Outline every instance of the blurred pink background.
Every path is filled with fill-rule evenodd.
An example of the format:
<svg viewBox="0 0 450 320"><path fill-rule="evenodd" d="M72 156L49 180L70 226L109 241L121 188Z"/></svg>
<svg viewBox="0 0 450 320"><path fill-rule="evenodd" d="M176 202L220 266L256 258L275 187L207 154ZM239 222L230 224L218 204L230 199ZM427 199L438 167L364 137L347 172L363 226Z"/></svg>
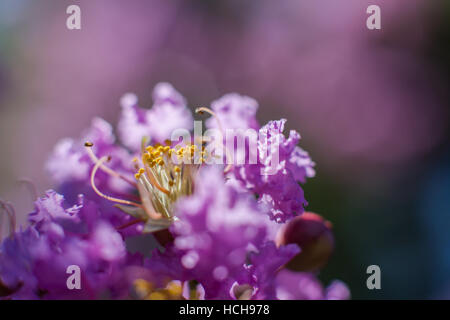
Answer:
<svg viewBox="0 0 450 320"><path fill-rule="evenodd" d="M288 129L297 129L302 135L302 147L308 150L317 164L318 179L328 185L353 189L348 195L395 192L397 180L409 175L423 159L439 149L448 138L448 76L430 55L430 47L437 46L434 37L444 18L445 1L406 0L388 1L347 0L285 1L222 1L104 0L56 1L4 0L0 6L0 148L0 197L14 202L23 223L25 215L32 207L31 197L16 183L19 178L26 177L32 180L40 193L53 186L43 167L56 141L66 136L77 137L94 116L101 116L115 125L118 119L120 97L127 92L135 92L144 106L151 106L150 91L158 81L170 81L189 101L190 107L205 106L225 93L236 92L254 97L260 104L259 117L261 124L271 119L288 118ZM66 6L77 3L82 10L82 30L69 31L66 27ZM367 7L371 4L380 5L382 12L382 29L373 31L366 29ZM310 191L313 200L324 189L320 183ZM352 211L342 209L344 216Z"/></svg>

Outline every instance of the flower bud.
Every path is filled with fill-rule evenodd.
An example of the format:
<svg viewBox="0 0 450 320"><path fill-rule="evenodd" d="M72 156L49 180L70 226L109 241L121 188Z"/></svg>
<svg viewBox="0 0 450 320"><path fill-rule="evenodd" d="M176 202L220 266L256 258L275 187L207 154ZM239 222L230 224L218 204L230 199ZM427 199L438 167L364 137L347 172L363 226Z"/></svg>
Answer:
<svg viewBox="0 0 450 320"><path fill-rule="evenodd" d="M331 229L331 223L325 220L320 216L313 213L306 212L302 215L294 218L287 223L280 231L277 237L277 245L285 245L295 243L301 248L301 252L294 257L285 267L295 271L316 271L323 267L328 261L334 249L334 238Z"/></svg>

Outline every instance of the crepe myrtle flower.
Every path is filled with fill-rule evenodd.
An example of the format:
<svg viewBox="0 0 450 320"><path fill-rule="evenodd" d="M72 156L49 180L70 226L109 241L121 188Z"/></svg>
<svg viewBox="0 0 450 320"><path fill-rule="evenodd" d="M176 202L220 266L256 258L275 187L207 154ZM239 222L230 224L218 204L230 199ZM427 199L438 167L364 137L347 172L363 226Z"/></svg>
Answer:
<svg viewBox="0 0 450 320"><path fill-rule="evenodd" d="M315 277L313 273L297 272L293 272L283 268L277 275L274 281L276 284L276 298L280 300L345 300L350 299L350 291L343 281L335 280L327 287L325 289L319 280Z"/></svg>
<svg viewBox="0 0 450 320"><path fill-rule="evenodd" d="M113 158L106 156L98 158L92 150L95 144L91 142L86 142L87 152L95 163L91 173L91 184L95 192L104 198L118 203L117 207L140 220L146 221L145 231L151 232L166 228L177 218L173 213L173 206L177 199L191 194L196 173L202 165L214 156L203 146L196 143L174 144L169 139L162 144L147 145L145 137L141 141L140 155L134 158L134 163L136 183L131 182L122 175L105 165ZM302 213L307 203L299 183L314 175L313 163L306 152L295 146L301 137L294 131L290 131L290 136L286 139L283 134L285 119L270 122L259 130L264 139L258 141L259 162L255 164L228 165L224 171L243 183L246 189L256 194L259 198L259 202L267 206L270 218L278 222L284 222L297 215ZM95 176L99 170L128 182L138 190L141 200L140 204L135 202L107 196L95 185ZM207 112L213 115L214 119L222 131L225 130L220 118L226 109L219 109L218 114L207 108L197 108L200 113ZM256 119L245 121L255 127ZM241 104L242 108L248 109L247 104ZM248 110L246 116L253 115ZM273 169L274 163L279 164ZM136 112L140 111L135 107Z"/></svg>
<svg viewBox="0 0 450 320"><path fill-rule="evenodd" d="M193 120L192 115L187 107L187 103L184 97L179 93L168 83L158 83L155 87L152 95L154 103L151 109L143 109L138 106L138 99L135 94L129 93L124 95L121 100L122 110L122 115L119 121L118 128L120 138L125 146L134 151L139 151L141 147L141 142L143 137L148 137L150 141L162 143L169 138L174 129L183 128L191 130L193 126Z"/></svg>
<svg viewBox="0 0 450 320"><path fill-rule="evenodd" d="M205 124L208 129L217 128L223 136L228 129L255 130L260 135L255 150L249 142L225 147L225 153L238 152L257 153L257 163L228 163L224 165L209 165L218 155L207 146L207 135L175 141L171 133L175 129L191 130L193 117L184 98L168 83L159 83L153 91L153 108L141 109L135 95L127 94L121 99L122 113L118 130L121 143L117 143L111 125L97 117L79 140L65 139L58 143L46 166L65 196L52 191L36 201L35 210L29 217L30 226L17 232L11 219L11 236L2 243L0 253L6 262L0 262L1 291L8 297L63 298L97 298L105 294L112 298L159 299L259 299L347 297L344 285L336 284L329 289L321 289L321 295L302 292L306 278L319 286L316 274L328 258L328 251L317 248L317 243L326 244L330 231L322 220L319 227L309 230L309 219L299 221L306 205L301 184L314 175L314 164L307 153L297 146L301 135L292 130L287 137L283 133L286 120L272 121L261 127L256 119L257 103L254 99L236 94L228 94L211 104L211 108L201 107L196 109L196 113L206 113L212 116ZM132 255L126 250L125 237L146 232L154 235L161 245L145 260L139 253ZM83 283L85 290L79 295L67 291L63 280L66 264L77 264L84 270ZM78 200L73 207L65 207L64 197ZM317 251L325 257L318 263L314 260L310 269L310 259L317 259ZM285 272L294 279L291 286L286 285Z"/></svg>
<svg viewBox="0 0 450 320"><path fill-rule="evenodd" d="M254 163L246 163L234 166L231 174L247 188L258 195L260 202L268 205L270 209L270 218L279 222L284 222L302 213L307 204L300 183L305 183L307 178L315 177L314 164L307 152L297 146L301 137L295 130L291 130L287 139L283 133L286 120L272 121L261 127L256 119L258 104L254 99L236 94L228 94L210 104L217 121L210 119L205 123L208 128L216 128L220 122L223 129L233 129L236 136L246 136L247 130L258 130L258 139L256 148L250 148L248 143L242 147L243 150L236 150L236 154L242 153L248 157L255 157L258 161Z"/></svg>
<svg viewBox="0 0 450 320"><path fill-rule="evenodd" d="M61 185L63 190L72 190L89 195L94 192L103 198L117 203L116 207L129 214L128 218L112 210L113 225L124 227L128 231L133 227L135 233L141 231L151 232L167 228L177 218L173 211L174 204L179 198L191 195L195 176L200 167L215 156L204 149L204 140L188 142L183 145L168 141L171 131L177 128L192 129L192 116L185 99L168 83L156 84L153 94L154 105L151 109L140 109L136 95L128 94L121 99L122 114L119 124L119 134L121 141L128 149L115 144L116 139L109 124L98 118L93 121L92 126L83 136L86 151L82 149L80 140L64 139L57 146L46 167L57 183ZM228 94L211 104L211 108L197 108L198 113L209 113L214 117L207 121L207 127L218 127L223 132L228 129L258 129L264 138L258 140L257 153L259 158L257 164L229 164L225 169L228 178L234 178L242 183L245 188L257 196L260 203L268 206L270 218L281 223L301 214L307 204L300 183L304 183L306 178L314 175L314 165L306 152L296 146L301 136L292 130L286 139L283 134L285 120L271 121L260 129L256 116L258 105L254 99L236 94ZM88 181L92 186L91 190L73 186L75 181ZM256 152L247 147L248 152Z"/></svg>
<svg viewBox="0 0 450 320"><path fill-rule="evenodd" d="M71 207L66 207L63 196L53 191L48 191L44 196L36 200L35 209L29 216L29 226L23 230L15 231L0 244L0 281L4 297L23 299L87 299L100 298L103 291L107 290L119 274L119 270L127 264L127 251L122 237L110 223L101 218L96 205L80 197L79 202ZM71 265L78 265L83 271L81 281L82 290L69 290L66 284L67 276L66 269Z"/></svg>
<svg viewBox="0 0 450 320"><path fill-rule="evenodd" d="M260 202L267 205L270 209L270 218L278 222L282 223L294 217L303 213L304 209L307 205L302 188L299 183L305 183L307 178L315 176L314 163L306 152L296 145L300 139L300 135L294 130L290 131L288 138L285 137L283 133L286 120L282 119L278 121L271 121L259 130L260 136L264 138L258 140L258 148L259 162L256 164L246 164L239 166L235 166L232 173L236 179L240 181L246 188L258 195ZM274 162L278 165L273 166Z"/></svg>
<svg viewBox="0 0 450 320"><path fill-rule="evenodd" d="M260 248L267 240L267 225L270 221L255 200L248 194L239 193L231 187L226 185L222 174L215 166L205 167L195 179L196 190L193 194L180 200L176 206L178 220L169 228L175 238L172 246L167 248L182 268L181 273L184 280L196 280L205 288L205 298L230 298L228 294L232 284L245 271L244 267L248 254L255 248Z"/></svg>

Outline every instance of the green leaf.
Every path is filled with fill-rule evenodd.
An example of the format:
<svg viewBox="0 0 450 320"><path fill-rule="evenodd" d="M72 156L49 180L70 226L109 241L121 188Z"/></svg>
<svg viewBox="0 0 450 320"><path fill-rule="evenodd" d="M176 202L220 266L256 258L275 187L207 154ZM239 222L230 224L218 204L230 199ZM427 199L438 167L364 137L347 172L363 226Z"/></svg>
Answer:
<svg viewBox="0 0 450 320"><path fill-rule="evenodd" d="M146 213L144 209L136 207L131 206L127 206L118 204L115 204L114 207L116 207L122 211L138 219L140 219L144 221L148 219L148 215Z"/></svg>

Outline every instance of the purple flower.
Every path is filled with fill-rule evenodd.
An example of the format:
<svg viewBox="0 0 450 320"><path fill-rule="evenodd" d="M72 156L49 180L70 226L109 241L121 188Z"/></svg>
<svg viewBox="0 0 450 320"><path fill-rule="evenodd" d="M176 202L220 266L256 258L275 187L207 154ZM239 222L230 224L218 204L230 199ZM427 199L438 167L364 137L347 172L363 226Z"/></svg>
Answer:
<svg viewBox="0 0 450 320"><path fill-rule="evenodd" d="M214 166L201 171L196 181L196 188L194 194L179 201L176 207L176 216L180 219L170 228L175 237L173 250L178 253L181 264L190 278L199 281L205 289L207 298L226 298L234 279L239 278L240 274L244 272L243 265L245 264L247 255L252 248L259 247L265 241L267 224L269 221L253 199L247 195L237 193L234 189L225 185L222 173Z"/></svg>
<svg viewBox="0 0 450 320"><path fill-rule="evenodd" d="M259 125L256 116L258 105L257 101L252 98L235 93L231 93L225 95L219 99L212 102L211 104L211 108L216 114L224 128L231 129L252 129L259 130ZM217 128L218 125L215 119L211 118L206 121L206 126L209 128Z"/></svg>
<svg viewBox="0 0 450 320"><path fill-rule="evenodd" d="M232 170L205 164L205 159L211 156L206 148L188 143L177 145L166 141L174 129L192 130L192 117L185 100L169 83L159 83L153 91L153 106L149 110L138 108L136 95L128 94L122 98L122 111L118 131L123 147L116 143L111 126L97 117L80 140L65 139L58 144L46 167L65 195L50 191L35 202L35 211L29 215L30 226L2 243L0 253L5 261L0 261L0 291L13 298L28 297L50 299L73 298L98 298L106 295L112 298L176 299L181 298L231 299L322 298L339 299L349 295L344 284L335 282L325 291L312 273L285 273L283 268L299 255L300 248L306 250L305 241L279 241L283 223L302 213L307 203L300 185L315 174L314 164L307 153L297 146L301 136L293 129L286 138L283 133L286 120L272 121L260 128L256 118L257 102L251 98L231 93L212 103L210 113L216 117L207 121L207 127L220 127L224 129L249 129L260 130L257 145L258 163L233 164ZM164 248L155 249L150 258L143 259L141 254L129 255L123 238L144 232L151 232ZM66 268L75 264L82 269L82 291L68 291ZM246 142L244 146L234 146L237 152L250 151L251 144ZM302 230L301 239L308 239L309 232ZM77 203L67 207L64 198ZM190 163L180 163L179 159L189 159Z"/></svg>
<svg viewBox="0 0 450 320"><path fill-rule="evenodd" d="M36 210L29 215L29 220L35 225L41 225L46 223L50 223L54 221L58 223L62 223L66 220L67 221L79 221L78 211L82 208L81 204L74 205L73 207L66 209L63 207L64 197L52 190L48 190L45 197L39 199L35 202Z"/></svg>
<svg viewBox="0 0 450 320"><path fill-rule="evenodd" d="M92 188L90 182L90 176L96 161L98 161L98 157L111 156L111 160L108 164L109 168L114 171L116 176L113 176L101 170L95 177L95 183L98 188L113 196L126 197L132 193L133 186L128 182L117 177L116 175L129 176L129 182L133 173L132 162L132 155L125 149L115 145L116 139L112 132L112 126L105 121L99 118L95 118L92 122L91 127L77 140L65 138L60 141L56 146L52 154L47 163L46 167L53 179L59 185L59 190L69 200L76 201L80 193L89 199L95 199L97 203L102 209L102 216L115 226L118 227L129 223L133 218L125 214L118 209L111 206L110 202L98 197ZM141 227L135 224L133 227L123 231L124 234L131 235L138 233ZM88 141L93 144L93 153L87 152L84 143Z"/></svg>
<svg viewBox="0 0 450 320"><path fill-rule="evenodd" d="M153 90L153 97L154 103L152 109L141 109L137 104L137 97L132 94L128 94L123 97L121 102L122 106L122 115L118 127L120 137L125 146L134 151L140 150L143 138L147 137L148 141L159 142L161 143L170 138L171 133L176 129L183 128L189 130L193 129L193 119L191 113L188 108L185 100L169 83L158 83Z"/></svg>
<svg viewBox="0 0 450 320"><path fill-rule="evenodd" d="M306 183L306 178L311 178L315 176L315 172L314 168L315 164L311 159L308 153L301 148L296 146L289 155L286 164L287 169L291 171L295 180L302 183Z"/></svg>
<svg viewBox="0 0 450 320"><path fill-rule="evenodd" d="M95 258L99 258L105 261L112 262L120 260L126 256L126 252L123 240L120 234L109 224L105 222L100 222L91 233L89 240L90 251L90 255Z"/></svg>
<svg viewBox="0 0 450 320"><path fill-rule="evenodd" d="M170 136L174 130L181 128L188 130L193 129L193 120L191 112L187 107L185 99L168 83L158 83L153 90L153 96L154 104L148 115L148 123L151 124L150 136L152 141L161 143L170 138Z"/></svg>
<svg viewBox="0 0 450 320"><path fill-rule="evenodd" d="M300 250L297 245L291 244L277 248L273 242L268 242L260 248L258 253L253 253L250 257L250 263L247 268L249 277L246 284L248 284L253 288L253 292L251 298L260 300L269 299L276 299L276 285L275 278L279 269L283 267L291 258L298 254Z"/></svg>
<svg viewBox="0 0 450 320"><path fill-rule="evenodd" d="M140 149L142 142L142 138L150 136L150 126L147 122L147 115L148 111L137 106L138 100L137 96L129 92L122 97L121 102L122 110L120 120L118 124L118 130L121 141L127 148L136 151Z"/></svg>
<svg viewBox="0 0 450 320"><path fill-rule="evenodd" d="M277 288L276 290L278 299L285 300L320 300L324 299L331 300L344 300L350 298L350 292L347 286L342 281L334 281L328 288L324 289L322 285L312 273L308 273L294 272L286 270L281 270L276 278Z"/></svg>
<svg viewBox="0 0 450 320"><path fill-rule="evenodd" d="M0 297L9 296L13 295L17 299L33 299L38 298L38 293L34 290L37 285L37 280L34 274L29 270L32 270L32 253L31 249L39 240L39 236L36 230L29 228L24 231L19 232L10 237L4 239L0 246Z"/></svg>
<svg viewBox="0 0 450 320"><path fill-rule="evenodd" d="M59 141L55 147L53 153L47 163L46 168L55 182L59 185L63 185L67 183L82 182L89 181L90 172L94 164L92 160L84 147L86 141L93 143L94 153L99 157L107 155L112 159L109 166L118 172L123 173L131 173L132 169L130 165L132 157L127 151L115 145L116 140L112 130L111 125L104 120L96 117L92 122L90 128L84 133L80 139L76 140L70 138L66 138ZM101 173L98 178L98 183L103 186L114 192L122 193L129 191L129 185L120 180Z"/></svg>
<svg viewBox="0 0 450 320"><path fill-rule="evenodd" d="M327 300L347 300L351 298L351 294L349 289L347 285L343 282L339 280L335 280L326 288L325 292L325 296Z"/></svg>
<svg viewBox="0 0 450 320"><path fill-rule="evenodd" d="M295 181L290 172L284 172L277 175L269 176L263 180L264 182L256 190L255 188L256 193L260 195L260 202L266 205L270 208L270 217L278 222L285 222L295 216L302 214L307 203L304 197L303 190Z"/></svg>
<svg viewBox="0 0 450 320"><path fill-rule="evenodd" d="M15 298L28 297L51 299L78 298L98 298L113 282L121 268L125 267L127 254L122 236L106 221L100 219L97 215L96 207L82 203L67 209L63 207L63 197L50 190L46 196L37 200L35 212L29 215L31 224L25 231L17 232L3 242L0 251L2 258L0 264L0 277L4 285L12 291L11 296ZM67 268L72 265L77 265L81 271L81 285L84 290L69 290L66 283L68 277ZM94 218L94 222L88 218Z"/></svg>
<svg viewBox="0 0 450 320"><path fill-rule="evenodd" d="M315 173L313 168L314 164L311 160L306 152L296 146L300 139L300 135L292 129L286 139L283 132L286 119L277 121L271 121L259 130L260 137L258 141L258 147L259 163L255 164L247 164L235 167L234 172L237 179L241 181L246 187L260 196L260 202L266 205L270 208L270 214L271 218L278 222L285 222L293 217L302 213L307 203L304 198L303 191L298 182L305 182L307 177L313 177Z"/></svg>
<svg viewBox="0 0 450 320"><path fill-rule="evenodd" d="M206 123L209 128L219 127L218 120L223 129L259 129L259 134L257 155L259 163L255 164L249 163L234 167L234 174L246 187L260 196L260 201L269 206L271 218L279 222L284 222L293 217L302 213L307 203L303 195L303 191L297 182L306 183L306 178L315 176L314 164L306 151L297 146L301 136L295 131L291 130L287 139L283 134L284 127L286 120L271 121L260 129L256 117L258 105L254 99L236 94L228 94L212 103L211 107L218 119L211 118ZM238 157L243 153L256 153L250 149L247 142L242 150L234 150Z"/></svg>

